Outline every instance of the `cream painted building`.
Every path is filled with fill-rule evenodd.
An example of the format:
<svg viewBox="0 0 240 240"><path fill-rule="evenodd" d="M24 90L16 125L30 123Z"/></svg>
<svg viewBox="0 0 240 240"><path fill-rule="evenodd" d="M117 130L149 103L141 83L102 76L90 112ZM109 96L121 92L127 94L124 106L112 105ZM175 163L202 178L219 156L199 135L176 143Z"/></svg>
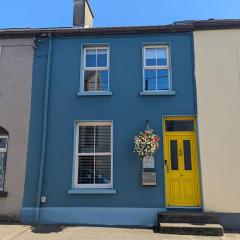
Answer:
<svg viewBox="0 0 240 240"><path fill-rule="evenodd" d="M194 32L195 60L195 72L197 93L198 113L199 142L201 162L202 188L203 203L204 211L217 212L229 216L233 215L238 216L236 224L240 224L239 218L240 208L240 157L239 153L240 147L240 27L239 29L213 30L198 31Z"/></svg>
<svg viewBox="0 0 240 240"><path fill-rule="evenodd" d="M33 54L34 51L33 46L33 38L6 39L0 38L0 220L18 220L22 204L24 184L28 137L31 98L32 76Z"/></svg>

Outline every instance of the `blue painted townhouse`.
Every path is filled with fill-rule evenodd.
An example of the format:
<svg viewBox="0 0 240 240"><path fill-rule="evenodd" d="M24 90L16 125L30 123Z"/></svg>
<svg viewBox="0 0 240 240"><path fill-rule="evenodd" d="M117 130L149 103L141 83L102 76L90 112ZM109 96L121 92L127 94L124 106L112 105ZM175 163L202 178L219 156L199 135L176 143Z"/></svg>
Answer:
<svg viewBox="0 0 240 240"><path fill-rule="evenodd" d="M193 67L193 35L185 25L166 27L153 27L89 29L59 29L37 39L35 52L33 72L31 118L25 188L22 215L23 222L98 224L113 225L134 225L151 226L155 224L157 213L165 210L169 206L178 206L201 207L196 130L196 106L195 83ZM153 169L143 172L142 162L134 151L133 138L146 128L146 120L157 135L161 136L160 149L155 156L155 163ZM183 174L185 170L177 155L181 145L184 149L187 175L177 180L170 170L166 180L165 167L179 169L179 174ZM172 164L164 157L164 153L172 157Z"/></svg>
<svg viewBox="0 0 240 240"><path fill-rule="evenodd" d="M84 28L79 25L91 26L91 21L86 23L87 16L92 15L89 5L85 1L84 12L86 17L82 20L75 15L75 22L78 27L70 28L31 30L36 36L33 68L32 97L29 138L24 195L21 217L23 223L49 223L111 225L156 226L158 213L176 210L203 211L203 203L197 119L197 105L194 62L193 25L182 23L164 26L148 27L100 28ZM160 137L160 148L149 162L141 160L134 151L134 137L149 127Z"/></svg>

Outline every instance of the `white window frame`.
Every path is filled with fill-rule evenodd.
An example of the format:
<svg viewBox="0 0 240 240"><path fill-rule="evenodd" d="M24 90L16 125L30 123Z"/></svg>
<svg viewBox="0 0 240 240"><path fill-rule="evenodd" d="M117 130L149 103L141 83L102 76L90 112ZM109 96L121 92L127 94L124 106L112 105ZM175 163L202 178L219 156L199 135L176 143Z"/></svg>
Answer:
<svg viewBox="0 0 240 240"><path fill-rule="evenodd" d="M150 92L154 93L155 92L159 93L164 92L168 92L172 91L171 73L170 54L170 49L168 45L166 44L161 44L157 45L147 45L143 47L143 92L147 92L146 93ZM162 70L168 70L168 88L170 89L164 90L157 90L157 80L156 83L156 90L146 90L145 71L146 70ZM165 66L147 66L146 63L146 49L150 49L152 48L157 48L162 49L160 48L166 49L167 57L167 65ZM157 79L157 76L156 77Z"/></svg>
<svg viewBox="0 0 240 240"><path fill-rule="evenodd" d="M2 135L0 135L0 138L7 139L6 143L6 147L4 148L0 148L0 152L3 153L5 153L7 156L8 144L8 136ZM4 174L3 179L3 187L1 188L0 186L0 192L4 191L5 178L5 174L6 174L4 169L4 173L2 174ZM5 166L6 164L6 158L5 160Z"/></svg>
<svg viewBox="0 0 240 240"><path fill-rule="evenodd" d="M79 121L76 123L75 146L75 165L74 163L75 170L74 168L75 173L74 188L85 189L112 189L113 187L113 126L112 121ZM107 184L78 184L78 172L79 162L78 157L81 156L110 156L111 158L111 183ZM111 152L107 153L95 153L95 150L94 153L80 153L78 152L79 140L79 127L81 126L111 126Z"/></svg>
<svg viewBox="0 0 240 240"><path fill-rule="evenodd" d="M82 92L87 93L105 93L110 91L110 63L109 65L110 60L109 47L107 46L98 47L94 46L86 46L88 47L83 47L83 72L82 77L83 75L82 82ZM86 91L85 88L85 71L100 71L103 70L107 70L108 72L108 90L106 91ZM86 54L87 50L107 50L107 66L105 67L86 67ZM97 58L97 56L95 57ZM95 60L97 61L97 59Z"/></svg>

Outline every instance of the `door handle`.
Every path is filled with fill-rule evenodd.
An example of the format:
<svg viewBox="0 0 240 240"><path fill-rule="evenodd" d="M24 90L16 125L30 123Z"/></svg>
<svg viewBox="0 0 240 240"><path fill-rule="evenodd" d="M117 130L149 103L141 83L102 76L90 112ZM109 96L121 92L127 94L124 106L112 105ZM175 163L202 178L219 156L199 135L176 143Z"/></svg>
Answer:
<svg viewBox="0 0 240 240"><path fill-rule="evenodd" d="M179 149L179 156L182 156L182 149Z"/></svg>

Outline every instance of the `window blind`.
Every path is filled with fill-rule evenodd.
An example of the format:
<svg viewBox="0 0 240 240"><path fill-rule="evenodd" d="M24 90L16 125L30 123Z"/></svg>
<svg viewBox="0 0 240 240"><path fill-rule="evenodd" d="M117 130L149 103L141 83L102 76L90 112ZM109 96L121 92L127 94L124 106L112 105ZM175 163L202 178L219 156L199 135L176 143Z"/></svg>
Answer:
<svg viewBox="0 0 240 240"><path fill-rule="evenodd" d="M78 173L77 182L80 185L89 184L106 186L111 184L112 173L111 172L112 167L111 164L112 159L111 128L112 128L110 123L80 123L78 127L78 164L77 175Z"/></svg>

